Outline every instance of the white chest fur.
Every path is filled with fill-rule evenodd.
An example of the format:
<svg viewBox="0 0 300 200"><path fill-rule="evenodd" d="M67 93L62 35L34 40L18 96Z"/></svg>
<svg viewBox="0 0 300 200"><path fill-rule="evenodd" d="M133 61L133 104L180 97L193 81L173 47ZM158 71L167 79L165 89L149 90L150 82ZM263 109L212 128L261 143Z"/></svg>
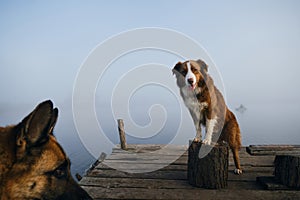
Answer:
<svg viewBox="0 0 300 200"><path fill-rule="evenodd" d="M186 105L190 112L194 121L199 123L200 122L203 120L203 110L208 107L208 106L207 102L199 102L197 98L194 90L191 90L187 87L183 87L185 88L181 88L181 92L184 100L185 105Z"/></svg>

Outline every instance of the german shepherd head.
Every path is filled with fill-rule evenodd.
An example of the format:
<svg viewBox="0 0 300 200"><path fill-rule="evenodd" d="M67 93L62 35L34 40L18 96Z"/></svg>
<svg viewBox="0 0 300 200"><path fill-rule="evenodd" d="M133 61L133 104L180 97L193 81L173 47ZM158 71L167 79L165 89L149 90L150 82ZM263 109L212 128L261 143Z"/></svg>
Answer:
<svg viewBox="0 0 300 200"><path fill-rule="evenodd" d="M6 200L10 199L35 200L70 199L75 200L84 199L88 200L92 198L75 182L70 173L70 162L63 149L59 144L53 134L53 129L57 120L58 114L58 108L53 108L52 101L45 101L37 106L34 110L17 125L5 127L0 127L0 200Z"/></svg>

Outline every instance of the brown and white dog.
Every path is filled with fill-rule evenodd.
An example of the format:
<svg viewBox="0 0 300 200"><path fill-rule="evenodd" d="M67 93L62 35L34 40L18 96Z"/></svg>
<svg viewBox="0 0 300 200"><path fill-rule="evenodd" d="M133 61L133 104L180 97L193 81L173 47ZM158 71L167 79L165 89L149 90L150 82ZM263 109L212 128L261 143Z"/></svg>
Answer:
<svg viewBox="0 0 300 200"><path fill-rule="evenodd" d="M189 110L195 125L197 133L194 141L200 141L202 137L201 130L201 125L205 126L206 132L204 140L201 143L209 145L213 143L224 141L228 142L233 154L233 156L236 168L233 173L239 174L243 173L240 166L239 154L238 152L241 146L241 138L240 129L234 114L229 110L221 93L215 86L212 78L208 73L208 66L204 61L200 60L195 61L191 60L182 63L178 62L174 67L172 71L176 76L177 80L177 84L180 89L180 93L183 99L185 104Z"/></svg>

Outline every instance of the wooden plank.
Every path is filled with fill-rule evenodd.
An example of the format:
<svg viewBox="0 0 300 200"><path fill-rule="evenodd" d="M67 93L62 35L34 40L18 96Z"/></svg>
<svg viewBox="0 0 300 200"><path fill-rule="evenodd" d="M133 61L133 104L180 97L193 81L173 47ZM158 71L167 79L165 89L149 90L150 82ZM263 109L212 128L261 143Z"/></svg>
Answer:
<svg viewBox="0 0 300 200"><path fill-rule="evenodd" d="M187 160L187 156L175 155L164 155L146 154L112 154L105 159L107 160L166 160L164 159L171 160L176 160L180 158L186 158Z"/></svg>
<svg viewBox="0 0 300 200"><path fill-rule="evenodd" d="M241 165L244 166L274 166L274 162L275 156L261 156L257 157L251 156L253 157L250 157L246 159L240 159ZM230 165L233 164L233 160L232 159L228 161Z"/></svg>
<svg viewBox="0 0 300 200"><path fill-rule="evenodd" d="M154 164L170 164L174 162L174 163L179 164L187 164L187 157L181 157L178 159L170 158L166 157L162 157L152 156L146 157L148 156L143 157L127 156L113 156L115 157L110 157L105 160L104 163L105 165L105 163L109 164L110 163L125 163L123 162L130 163L135 163Z"/></svg>
<svg viewBox="0 0 300 200"><path fill-rule="evenodd" d="M158 145L150 144L128 144L127 146L127 150L125 151L120 148L118 144L117 147L113 148L113 152L118 153L122 153L126 152L131 153L141 153L150 152L154 152L159 153L157 152L165 153L180 152L184 152L187 150L188 146L186 145L168 145L156 144Z"/></svg>
<svg viewBox="0 0 300 200"><path fill-rule="evenodd" d="M112 152L119 153L136 153L155 152L161 152L165 151L166 153L169 152L171 153L173 151L184 151L187 155L188 145L167 145L169 146L159 144L155 145L156 144L127 144L127 148L126 150L122 150L120 147L120 145L116 145ZM249 148L247 147L241 147L240 151L239 152L240 154L244 154L244 153L248 155L246 148ZM251 147L258 146L263 146L261 145L250 145ZM163 151L158 151L161 150Z"/></svg>
<svg viewBox="0 0 300 200"><path fill-rule="evenodd" d="M108 178L90 177L84 177L80 182L81 187L82 186L95 186L105 188L136 188L159 189L197 189L189 184L188 184L187 180L174 180L152 179L142 179L144 180L133 178L114 178L106 179ZM227 189L260 189L260 186L256 184L256 181L251 181L247 182L243 181L230 181L229 180Z"/></svg>
<svg viewBox="0 0 300 200"><path fill-rule="evenodd" d="M149 164L145 165L144 163L136 164L134 165L130 163L119 163L118 167L117 169L121 171L125 171L126 169L131 168L137 169L142 168L148 169L160 168L160 170L164 170L181 171L185 171L187 170L187 166L185 165L181 165L171 164L167 166L158 164ZM106 164L102 163L95 168L105 170L110 170L111 168L111 166L107 166Z"/></svg>
<svg viewBox="0 0 300 200"><path fill-rule="evenodd" d="M80 181L80 185L85 186L98 186L106 188L139 188L160 189L190 189L193 187L185 180L174 180L152 179L143 179L143 180L136 178L114 178L106 179L108 178L90 177L85 177Z"/></svg>
<svg viewBox="0 0 300 200"><path fill-rule="evenodd" d="M130 173L114 170L105 170L95 169L87 175L87 177L91 177L112 178L129 178L148 179L179 180L186 180L187 178L187 172L185 171L168 171L160 170L152 172L144 173ZM272 175L273 171L263 172L256 172L250 173L252 172L245 173L240 176L236 175L231 171L229 171L228 176L228 180L231 181L256 181L256 177L259 176L268 176Z"/></svg>
<svg viewBox="0 0 300 200"><path fill-rule="evenodd" d="M113 156L109 156L104 162L104 165L106 162L109 166L109 163L131 163L136 164L140 163L149 164L164 164L168 163L171 164L171 162L175 159L171 160L173 159L169 157L163 157L159 158L156 156L152 156L146 157L148 156L142 157L138 157L131 155L128 156L124 155L117 155ZM247 158L242 158L240 159L242 167L243 165L250 166L273 166L274 164L274 160L275 156L263 156L255 157L251 156ZM177 164L181 164L186 165L187 163L187 156L182 156L173 163ZM233 166L233 159L231 156L229 159L229 164Z"/></svg>
<svg viewBox="0 0 300 200"><path fill-rule="evenodd" d="M282 145L274 144L272 145L249 145L249 147L259 149L267 149L265 148L269 149L269 148L281 150L284 149L288 150L286 149L300 149L300 145Z"/></svg>
<svg viewBox="0 0 300 200"><path fill-rule="evenodd" d="M274 166L269 167L261 166L243 166L242 170L243 168L244 173L255 173L259 172L272 173L274 172ZM187 165L178 165L172 164L160 169L162 171L187 171ZM102 163L96 167L96 169L103 170L113 170L112 168ZM126 171L128 167L126 164L127 163L120 163L119 167L118 165L118 170L122 171ZM232 165L230 166L229 167L229 172L231 172L236 168L234 167L236 166ZM136 169L138 169L137 167Z"/></svg>
<svg viewBox="0 0 300 200"><path fill-rule="evenodd" d="M183 152L183 155L187 155L188 154L187 152L188 146L186 145L171 145L167 147L164 147L164 145L151 145L147 144L143 145L135 144L137 145L131 144L127 144L127 149L125 150L123 150L119 147L113 148L112 154L121 154L126 153L124 154L131 153L147 153L151 152L157 154L174 155L174 152L177 156L178 152ZM246 150L246 147L242 147L239 152L240 156L244 156L243 155L249 156L249 155Z"/></svg>
<svg viewBox="0 0 300 200"><path fill-rule="evenodd" d="M229 199L239 199L241 198L249 200L266 199L274 200L291 199L300 199L300 192L296 191L286 191L283 193L280 191L251 190L235 190L233 193L231 189L216 190L194 189L161 189L127 188L108 188L94 187L90 187L82 186L94 199L197 199L195 198L208 199L220 200Z"/></svg>
<svg viewBox="0 0 300 200"><path fill-rule="evenodd" d="M276 180L274 176L260 176L258 177L257 178L257 182L259 182L265 189L270 190L295 190L292 188L290 188L282 184L277 180Z"/></svg>
<svg viewBox="0 0 300 200"><path fill-rule="evenodd" d="M146 173L130 173L114 170L106 170L94 169L93 171L86 175L89 177L93 177L112 178L131 178L150 179L159 179L178 180L186 180L186 177L187 175L185 171L164 171L160 170L152 172Z"/></svg>
<svg viewBox="0 0 300 200"><path fill-rule="evenodd" d="M134 163L109 163L111 164L105 163L106 164L102 163L104 164L98 166L97 169L104 170L117 169L115 170L123 171L131 173L140 173L151 172L159 170L164 170L164 171L168 170L177 171L186 171L186 165L172 165L162 164L138 163L132 164Z"/></svg>
<svg viewBox="0 0 300 200"><path fill-rule="evenodd" d="M232 172L234 171L229 171L228 176L228 181L242 181L249 182L256 181L256 177L261 176L270 176L274 173L272 172L247 172L246 174L246 172L241 175L237 175Z"/></svg>
<svg viewBox="0 0 300 200"><path fill-rule="evenodd" d="M182 147L178 148L174 147L174 151L168 151L165 155L161 155L163 159L157 157L158 155L149 154L149 152L160 150L161 145L135 145L137 146L128 145L128 149L133 147L138 149L132 149L128 152L116 148L111 155L102 162L101 162L78 183L95 199L193 199L197 198L206 199L240 199L240 198L257 200L258 199L300 199L300 191L288 191L281 189L277 191L262 190L265 188L262 185L257 183L257 177L272 177L274 169L274 155L256 156L252 156L247 153L246 148L241 148L240 155L243 171L243 175L237 175L233 174L234 165L233 164L232 154L230 152L230 161L228 177L228 188L220 190L208 190L191 187L187 182L187 153L185 152L173 163L159 170L147 173L129 173L112 169L104 163L117 165L119 169L126 170L130 167L141 172L145 169L151 169L169 163L172 159ZM131 153L144 154L138 157Z"/></svg>
<svg viewBox="0 0 300 200"><path fill-rule="evenodd" d="M272 172L272 174L274 170L274 166L253 166L249 165L247 166L243 166L243 168L242 168L245 173L252 172ZM187 165L183 165L171 164L167 166L160 169L160 170L167 171L186 171L187 169ZM112 168L108 166L103 163L101 163L95 168L102 170L111 170ZM120 163L119 167L118 165L118 170L123 171L124 171L128 168L127 163ZM234 164L232 163L233 164L229 166L229 171L233 171L235 168ZM138 169L137 167L136 169Z"/></svg>
<svg viewBox="0 0 300 200"><path fill-rule="evenodd" d="M250 173L256 173L260 172L265 173L273 173L274 171L274 166L269 167L261 166L244 166L242 167L243 173L243 174ZM235 168L235 166L229 166L229 172L232 172Z"/></svg>
<svg viewBox="0 0 300 200"><path fill-rule="evenodd" d="M248 147L246 147L246 151L251 155L300 155L300 145L251 145Z"/></svg>

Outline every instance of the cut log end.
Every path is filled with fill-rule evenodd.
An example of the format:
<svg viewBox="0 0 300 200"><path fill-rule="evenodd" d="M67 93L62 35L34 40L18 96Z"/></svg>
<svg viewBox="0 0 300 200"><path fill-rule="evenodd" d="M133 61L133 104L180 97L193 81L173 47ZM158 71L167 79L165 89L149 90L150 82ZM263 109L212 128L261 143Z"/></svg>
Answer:
<svg viewBox="0 0 300 200"><path fill-rule="evenodd" d="M300 155L281 155L275 157L275 178L283 184L289 187L296 188L300 189Z"/></svg>
<svg viewBox="0 0 300 200"><path fill-rule="evenodd" d="M191 185L198 187L213 189L218 189L227 187L228 173L228 163L229 149L227 144L212 146L205 145L199 142L192 142L189 148L188 153L188 180ZM206 155L206 151L210 152Z"/></svg>

